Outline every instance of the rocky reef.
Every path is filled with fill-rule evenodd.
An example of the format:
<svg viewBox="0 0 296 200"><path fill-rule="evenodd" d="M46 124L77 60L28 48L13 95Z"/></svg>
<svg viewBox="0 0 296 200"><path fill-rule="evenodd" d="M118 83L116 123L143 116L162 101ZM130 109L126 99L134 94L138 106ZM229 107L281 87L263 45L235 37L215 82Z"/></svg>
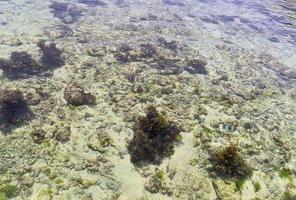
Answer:
<svg viewBox="0 0 296 200"><path fill-rule="evenodd" d="M67 86L64 91L64 98L68 104L75 105L73 106L78 106L90 104L94 104L96 99L95 98L92 94L84 92L84 91L81 87L72 84Z"/></svg>
<svg viewBox="0 0 296 200"><path fill-rule="evenodd" d="M193 1L171 0L154 1L98 0L53 1L47 0L27 3L12 0L1 2L0 77L0 199L25 199L48 200L54 199L117 200L128 199L141 200L234 199L252 200L257 199L296 199L295 163L296 83L293 55L296 50L293 22L290 18L292 6L281 15L282 5L291 2L247 1ZM234 15L232 7L241 10L244 16Z"/></svg>

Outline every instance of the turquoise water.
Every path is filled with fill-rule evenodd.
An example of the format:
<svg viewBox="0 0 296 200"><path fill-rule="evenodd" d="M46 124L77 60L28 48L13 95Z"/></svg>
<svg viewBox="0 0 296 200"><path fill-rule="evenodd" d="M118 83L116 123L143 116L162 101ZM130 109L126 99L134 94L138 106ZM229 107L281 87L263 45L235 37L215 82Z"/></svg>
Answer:
<svg viewBox="0 0 296 200"><path fill-rule="evenodd" d="M0 200L12 199L67 200L109 200L113 199L128 200L182 200L217 199L238 200L272 199L277 200L296 199L296 149L296 2L292 0L271 1L219 0L87 0L57 1L0 0Z"/></svg>

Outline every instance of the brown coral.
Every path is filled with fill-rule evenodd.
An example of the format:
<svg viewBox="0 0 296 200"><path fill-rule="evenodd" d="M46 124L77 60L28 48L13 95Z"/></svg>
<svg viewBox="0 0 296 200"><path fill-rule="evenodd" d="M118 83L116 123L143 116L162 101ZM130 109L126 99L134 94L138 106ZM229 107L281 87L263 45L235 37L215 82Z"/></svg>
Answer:
<svg viewBox="0 0 296 200"><path fill-rule="evenodd" d="M225 177L236 178L240 178L248 176L251 172L251 168L247 165L241 156L240 156L238 148L235 145L231 144L230 145L218 151L213 152L210 159L213 165L213 169L217 175Z"/></svg>
<svg viewBox="0 0 296 200"><path fill-rule="evenodd" d="M95 98L93 95L85 92L84 91L81 87L74 85L68 85L65 89L64 94L64 98L67 102L69 104L76 106L78 106L90 104L94 104L96 99Z"/></svg>
<svg viewBox="0 0 296 200"><path fill-rule="evenodd" d="M21 91L17 90L10 90L7 89L0 91L0 129L5 132L9 131L13 128L20 125L24 122L30 120L32 114L25 100L24 99L23 94Z"/></svg>
<svg viewBox="0 0 296 200"><path fill-rule="evenodd" d="M149 162L155 164L160 164L165 157L170 157L174 152L174 146L175 142L179 141L180 137L181 128L180 128L172 122L168 121L165 116L157 111L155 107L151 106L147 108L146 117L140 117L135 124L134 136L128 145L128 149L131 156L131 160L133 163L137 163L140 161L144 161Z"/></svg>

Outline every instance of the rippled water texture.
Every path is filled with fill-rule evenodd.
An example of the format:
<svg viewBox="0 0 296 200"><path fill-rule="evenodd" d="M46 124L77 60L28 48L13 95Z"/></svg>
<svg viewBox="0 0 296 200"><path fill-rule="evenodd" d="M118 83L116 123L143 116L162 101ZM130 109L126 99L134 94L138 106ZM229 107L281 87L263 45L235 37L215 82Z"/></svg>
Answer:
<svg viewBox="0 0 296 200"><path fill-rule="evenodd" d="M292 0L102 0L0 0L0 200L116 200L253 200L257 199L286 200L296 199L296 2Z"/></svg>

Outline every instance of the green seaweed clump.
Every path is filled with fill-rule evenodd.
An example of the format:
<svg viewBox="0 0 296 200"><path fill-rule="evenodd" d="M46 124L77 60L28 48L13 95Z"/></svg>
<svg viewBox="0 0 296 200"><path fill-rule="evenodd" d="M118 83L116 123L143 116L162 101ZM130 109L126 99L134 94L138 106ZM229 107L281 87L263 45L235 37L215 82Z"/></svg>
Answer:
<svg viewBox="0 0 296 200"><path fill-rule="evenodd" d="M134 136L128 145L128 149L131 156L131 163L137 163L140 161L144 161L155 164L160 164L165 157L170 157L174 152L174 144L179 141L181 136L180 133L182 131L180 127L171 122L166 119L165 115L158 112L154 106L149 106L146 113L146 117L140 117L135 124L134 131Z"/></svg>
<svg viewBox="0 0 296 200"><path fill-rule="evenodd" d="M0 200L4 200L15 197L16 195L17 197L17 187L14 185L6 184L1 186L0 187Z"/></svg>
<svg viewBox="0 0 296 200"><path fill-rule="evenodd" d="M244 180L247 176L251 175L251 169L245 162L240 155L239 152L238 148L232 144L228 146L219 151L217 151L212 154L210 159L213 165L213 169L217 175L228 178L235 178L239 180Z"/></svg>
<svg viewBox="0 0 296 200"><path fill-rule="evenodd" d="M261 190L261 186L259 182L255 182L254 187L255 192L259 192L257 191Z"/></svg>
<svg viewBox="0 0 296 200"><path fill-rule="evenodd" d="M292 177L291 179L292 174L290 170L288 169L283 169L279 171L279 175L280 177L285 179L292 180Z"/></svg>

